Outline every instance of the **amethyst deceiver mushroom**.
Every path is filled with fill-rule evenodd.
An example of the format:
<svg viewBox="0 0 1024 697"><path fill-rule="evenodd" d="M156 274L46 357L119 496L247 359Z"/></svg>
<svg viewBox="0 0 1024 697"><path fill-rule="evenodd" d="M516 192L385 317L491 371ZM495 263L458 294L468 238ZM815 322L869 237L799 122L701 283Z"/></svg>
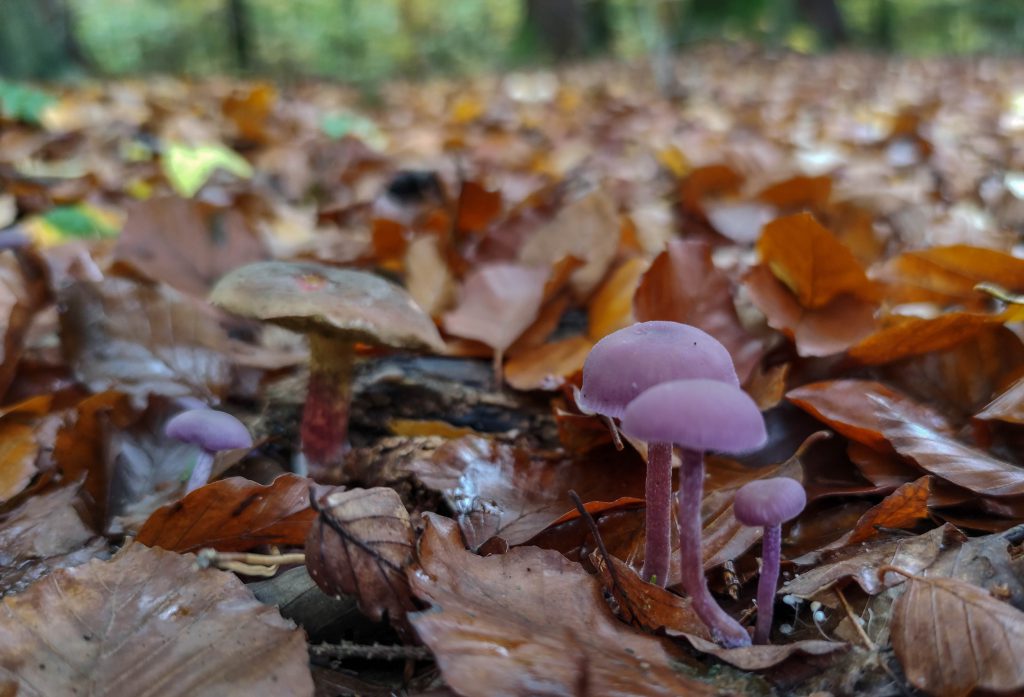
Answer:
<svg viewBox="0 0 1024 697"><path fill-rule="evenodd" d="M165 426L165 435L179 441L198 446L200 450L190 474L186 487L186 494L206 484L210 476L215 455L220 451L251 447L254 442L246 426L231 414L211 409L199 408L181 412L169 420Z"/></svg>
<svg viewBox="0 0 1024 697"><path fill-rule="evenodd" d="M762 564L757 593L757 620L753 642L765 645L769 640L780 565L781 545L781 524L794 518L802 512L806 504L806 494L802 485L794 479L781 477L752 481L740 488L735 497L733 508L736 519L745 526L763 526L762 553Z"/></svg>
<svg viewBox="0 0 1024 697"><path fill-rule="evenodd" d="M698 328L672 321L650 321L632 325L604 337L593 347L584 364L582 387L576 399L582 410L612 418L622 418L628 404L640 394L654 385L674 380L704 378L723 382L738 388L739 383L731 356L726 348L713 337ZM646 508L644 565L641 571L642 578L663 587L667 585L671 546L672 447L669 441L644 439L648 441L648 459L645 489Z"/></svg>
<svg viewBox="0 0 1024 697"><path fill-rule="evenodd" d="M235 269L221 279L211 291L210 302L238 316L270 322L307 336L310 347L310 374L300 433L303 453L314 478L322 476L339 464L348 447L347 435L351 397L354 350L356 342L399 349L444 351L444 344L433 322L399 286L371 273L331 267L313 263L259 262Z"/></svg>
<svg viewBox="0 0 1024 697"><path fill-rule="evenodd" d="M753 450L764 444L766 437L764 419L754 401L740 387L724 382L706 379L668 381L648 389L629 404L622 419L622 430L628 435L649 441L674 443L681 448L681 461L678 516L682 580L683 587L692 599L692 606L718 643L729 648L750 645L750 636L738 622L723 611L709 592L704 574L701 547L701 521L700 508L703 495L704 466L703 453L709 451L736 454Z"/></svg>

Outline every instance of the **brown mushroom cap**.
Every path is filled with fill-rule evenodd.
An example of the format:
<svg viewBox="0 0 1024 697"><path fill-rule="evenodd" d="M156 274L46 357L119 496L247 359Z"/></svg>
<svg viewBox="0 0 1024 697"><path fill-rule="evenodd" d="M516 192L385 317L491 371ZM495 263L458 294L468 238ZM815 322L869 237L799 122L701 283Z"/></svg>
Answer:
<svg viewBox="0 0 1024 697"><path fill-rule="evenodd" d="M211 303L239 316L271 322L300 333L314 332L332 336L342 335L358 342L407 349L427 349L439 352L444 351L444 344L433 322L402 288L372 273L331 267L313 263L271 261L254 263L235 269L219 280L210 295Z"/></svg>

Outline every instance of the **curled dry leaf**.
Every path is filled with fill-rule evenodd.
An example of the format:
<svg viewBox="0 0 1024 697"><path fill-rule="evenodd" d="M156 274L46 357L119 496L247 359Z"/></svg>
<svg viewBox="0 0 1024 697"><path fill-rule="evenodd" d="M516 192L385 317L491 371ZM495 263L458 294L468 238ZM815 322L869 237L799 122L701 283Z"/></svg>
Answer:
<svg viewBox="0 0 1024 697"><path fill-rule="evenodd" d="M524 542L573 507L567 491L574 487L585 501L616 499L622 496L642 496L644 471L640 463L614 451L596 456L554 460L532 454L525 450L476 436L445 442L430 458L415 461L408 469L426 486L442 492L455 514L470 547L474 549L493 536L500 536L513 545Z"/></svg>
<svg viewBox="0 0 1024 697"><path fill-rule="evenodd" d="M836 654L849 648L847 643L824 640L805 640L779 645L754 645L730 649L724 648L700 636L685 634L684 638L697 650L713 656L742 670L751 671L767 670L775 667L792 658Z"/></svg>
<svg viewBox="0 0 1024 697"><path fill-rule="evenodd" d="M47 697L67 694L161 696L215 694L227 697L260 694L311 697L313 693L304 633L279 615L276 608L259 603L233 574L212 570L195 571L192 558L131 543L108 562L92 561L76 568L58 570L17 596L5 597L0 622L0 685L27 697Z"/></svg>
<svg viewBox="0 0 1024 697"><path fill-rule="evenodd" d="M902 485L877 505L865 512L847 538L842 541L847 544L852 544L866 540L877 535L880 528L891 529L900 529L911 528L928 517L928 506L931 478L926 476Z"/></svg>
<svg viewBox="0 0 1024 697"><path fill-rule="evenodd" d="M860 341L849 349L848 355L862 365L881 365L906 358L949 348L974 337L986 329L1003 323L1001 316L963 312L952 312L930 319L915 317L900 317L890 324Z"/></svg>
<svg viewBox="0 0 1024 697"><path fill-rule="evenodd" d="M815 209L824 208L828 202L832 188L832 179L827 176L804 176L800 175L772 184L760 192L757 196L760 200L770 203L781 209L796 209L800 208Z"/></svg>
<svg viewBox="0 0 1024 697"><path fill-rule="evenodd" d="M593 344L587 337L575 336L558 341L542 344L518 354L507 362L505 369L505 380L512 388L520 390L556 390L565 383L566 378L581 370Z"/></svg>
<svg viewBox="0 0 1024 697"><path fill-rule="evenodd" d="M777 219L766 225L756 247L764 264L768 266L776 277L794 293L801 307L809 310L822 309L841 295L850 295L866 301L877 300L877 291L850 250L840 242L809 213L800 213Z"/></svg>
<svg viewBox="0 0 1024 697"><path fill-rule="evenodd" d="M762 351L761 344L742 327L732 300L732 285L724 273L713 266L710 245L700 241L672 240L666 250L656 258L642 278L634 298L636 321L667 320L693 325L714 336L728 349L734 360L739 378L743 381L760 358Z"/></svg>
<svg viewBox="0 0 1024 697"><path fill-rule="evenodd" d="M214 401L226 391L231 377L231 366L227 355L228 339L213 313L204 302L184 296L169 288L138 283L128 279L110 277L98 283L82 282L74 283L61 291L59 301L64 310L61 314L61 335L64 351L78 378L94 391L116 388L131 395L139 406L143 405L147 396L152 393L178 397L201 395Z"/></svg>
<svg viewBox="0 0 1024 697"><path fill-rule="evenodd" d="M803 598L810 598L834 586L850 581L856 583L871 596L903 581L899 574L887 573L880 579L878 569L887 565L918 572L931 566L947 546L964 541L964 535L952 525L948 524L915 537L880 540L873 540L817 555L809 555L816 566L783 583L779 590L779 594L790 594ZM800 566L803 558L794 560Z"/></svg>
<svg viewBox="0 0 1024 697"><path fill-rule="evenodd" d="M1024 643L1024 613L995 598L982 588L953 578L928 578L900 571L907 576L906 589L894 605L891 627L892 644L909 682L917 688L936 697L960 697L979 689L999 693L1014 692L1024 688L1024 664L1020 659L1020 651Z"/></svg>
<svg viewBox="0 0 1024 697"><path fill-rule="evenodd" d="M217 280L234 268L266 258L266 252L259 241L248 228L242 215L235 210L219 208L194 200L175 197L162 197L137 202L131 205L114 252L115 261L130 264L148 278L164 282L185 293L204 298Z"/></svg>
<svg viewBox="0 0 1024 697"><path fill-rule="evenodd" d="M754 304L765 316L769 326L778 330L793 341L799 354L803 356L826 356L843 351L870 334L876 328L875 305L854 295L842 294L819 309L808 309L802 306L795 295L762 264L752 268L744 278L744 285Z"/></svg>
<svg viewBox="0 0 1024 697"><path fill-rule="evenodd" d="M139 531L137 539L143 544L179 552L192 552L207 546L222 551L246 551L262 545L299 546L303 544L316 514L309 506L311 480L290 474L278 476L270 485L261 485L240 477L233 477L208 484L193 491L180 500L155 510Z"/></svg>
<svg viewBox="0 0 1024 697"><path fill-rule="evenodd" d="M378 622L385 613L392 624L399 628L405 627L406 613L415 609L406 575L407 568L413 558L414 538L408 514L398 494L391 488L378 487L334 492L319 500L319 514L309 531L306 541L306 565L311 577L324 592L333 595L347 594L355 597L362 612Z"/></svg>
<svg viewBox="0 0 1024 697"><path fill-rule="evenodd" d="M983 310L986 298L974 288L980 282L990 282L1014 292L1024 292L1024 260L998 250L962 245L957 245L906 252L890 259L879 267L872 276L890 285L885 295L892 304L920 302L966 305L971 309Z"/></svg>
<svg viewBox="0 0 1024 697"><path fill-rule="evenodd" d="M1008 387L987 405L976 415L977 419L1002 421L1015 424L1024 424L1024 378L1021 378Z"/></svg>
<svg viewBox="0 0 1024 697"><path fill-rule="evenodd" d="M464 697L531 697L538 694L584 694L599 697L695 695L714 695L718 690L675 671L661 642L613 619L605 601L598 580L554 551L525 547L489 557L479 557L465 550L454 522L428 513L427 526L420 544L420 568L409 576L415 594L433 607L410 618L420 638L432 649L447 684Z"/></svg>
<svg viewBox="0 0 1024 697"><path fill-rule="evenodd" d="M893 452L883 431L884 425L876 399L884 399L890 413L907 422L918 423L938 432L949 432L951 427L945 418L935 410L884 384L875 381L846 379L812 383L789 391L786 395L787 399L849 439L881 452Z"/></svg>

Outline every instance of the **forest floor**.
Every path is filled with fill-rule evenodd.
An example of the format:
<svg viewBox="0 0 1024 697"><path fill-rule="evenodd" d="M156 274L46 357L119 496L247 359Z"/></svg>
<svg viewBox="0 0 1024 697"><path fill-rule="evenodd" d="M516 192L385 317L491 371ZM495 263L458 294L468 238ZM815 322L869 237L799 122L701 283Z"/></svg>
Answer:
<svg viewBox="0 0 1024 697"><path fill-rule="evenodd" d="M1018 693L1024 689L1024 348L1024 86L1024 62L990 58L913 60L853 54L810 57L714 46L680 57L670 95L653 85L649 66L595 65L461 80L385 84L372 103L338 85L157 78L38 88L0 82L0 593L0 695L174 695L872 695ZM693 324L722 342L767 425L767 445L744 456L708 455L702 512L704 570L714 596L732 618L753 629L762 534L733 515L735 492L751 480L786 476L802 483L808 508L783 528L782 575L770 645L718 647L681 592L677 536L666 590L643 581L645 446L630 439L618 449L607 424L575 403L583 364L596 341L639 320ZM361 314L347 454L303 459L300 427L311 367L304 336L211 306L210 289L231 270L269 260L305 263L296 285L320 293L334 267L357 268L399 282L433 323L390 305L321 297L310 315ZM170 417L193 407L215 407L242 419L256 445L218 452L210 483L185 494L185 480L200 451L165 434ZM436 324L442 336L420 352L370 346ZM247 303L272 306L280 292L247 292Z"/></svg>

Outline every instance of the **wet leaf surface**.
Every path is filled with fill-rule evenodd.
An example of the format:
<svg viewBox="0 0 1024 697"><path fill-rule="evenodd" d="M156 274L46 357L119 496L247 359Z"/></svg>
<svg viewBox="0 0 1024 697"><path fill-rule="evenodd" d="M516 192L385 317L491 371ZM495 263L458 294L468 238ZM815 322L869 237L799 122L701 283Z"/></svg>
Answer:
<svg viewBox="0 0 1024 697"><path fill-rule="evenodd" d="M59 694L114 695L185 695L215 692L222 695L246 695L271 691L276 694L311 696L313 691L303 633L271 607L258 603L234 576L217 570L194 571L190 558L132 543L109 561L93 561L75 568L55 571L19 595L5 598L0 627L0 677L19 694L46 697Z"/></svg>

